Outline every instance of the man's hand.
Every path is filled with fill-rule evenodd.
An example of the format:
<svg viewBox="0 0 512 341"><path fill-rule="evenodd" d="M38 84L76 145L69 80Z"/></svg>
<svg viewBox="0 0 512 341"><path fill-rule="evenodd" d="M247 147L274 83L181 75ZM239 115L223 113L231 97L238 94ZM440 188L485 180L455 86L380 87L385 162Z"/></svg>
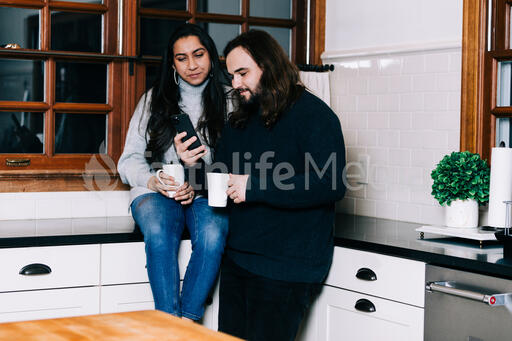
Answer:
<svg viewBox="0 0 512 341"><path fill-rule="evenodd" d="M175 148L178 156L187 166L191 166L197 163L198 159L202 157L207 154L206 146L202 145L197 148L190 150L187 149L191 144L197 140L196 135L184 141L183 140L187 133L183 132L176 135L174 139Z"/></svg>
<svg viewBox="0 0 512 341"><path fill-rule="evenodd" d="M245 202L246 198L246 189L249 175L236 175L230 173L229 176L227 195L237 204L240 203Z"/></svg>

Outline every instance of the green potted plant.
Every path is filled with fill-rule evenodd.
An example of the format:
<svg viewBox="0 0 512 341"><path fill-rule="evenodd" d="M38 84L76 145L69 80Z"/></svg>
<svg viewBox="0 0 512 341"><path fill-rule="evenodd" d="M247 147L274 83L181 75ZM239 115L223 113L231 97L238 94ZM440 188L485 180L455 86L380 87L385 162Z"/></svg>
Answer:
<svg viewBox="0 0 512 341"><path fill-rule="evenodd" d="M442 159L431 173L433 181L432 190L432 194L442 206L445 206L445 225L451 227L472 228L478 226L478 206L487 203L489 198L490 170L486 162L480 158L480 155L467 151L463 152L453 152Z"/></svg>

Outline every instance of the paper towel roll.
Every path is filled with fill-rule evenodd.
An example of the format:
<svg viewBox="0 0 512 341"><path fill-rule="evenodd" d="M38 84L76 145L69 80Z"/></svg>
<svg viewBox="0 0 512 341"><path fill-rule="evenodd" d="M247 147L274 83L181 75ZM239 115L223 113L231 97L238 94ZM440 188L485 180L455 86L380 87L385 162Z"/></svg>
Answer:
<svg viewBox="0 0 512 341"><path fill-rule="evenodd" d="M505 227L506 217L506 205L502 202L512 200L512 148L492 148L490 180L488 225L494 227ZM510 216L509 216L512 223L512 212L509 212Z"/></svg>

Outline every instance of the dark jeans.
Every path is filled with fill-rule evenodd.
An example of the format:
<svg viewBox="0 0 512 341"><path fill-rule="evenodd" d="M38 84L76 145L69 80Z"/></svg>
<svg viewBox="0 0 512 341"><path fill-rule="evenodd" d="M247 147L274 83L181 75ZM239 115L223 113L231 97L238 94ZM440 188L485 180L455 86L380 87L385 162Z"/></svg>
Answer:
<svg viewBox="0 0 512 341"><path fill-rule="evenodd" d="M289 282L274 280L253 274L240 267L228 258L224 257L221 267L221 273L219 299L219 331L251 341L293 341L296 335L302 320L313 299L319 292L321 285L317 284Z"/></svg>

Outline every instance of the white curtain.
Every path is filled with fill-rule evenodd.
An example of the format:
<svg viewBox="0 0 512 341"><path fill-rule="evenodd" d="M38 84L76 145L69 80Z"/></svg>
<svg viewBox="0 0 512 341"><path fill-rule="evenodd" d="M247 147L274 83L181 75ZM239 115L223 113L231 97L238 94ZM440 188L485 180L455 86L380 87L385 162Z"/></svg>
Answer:
<svg viewBox="0 0 512 341"><path fill-rule="evenodd" d="M330 93L329 76L330 72L308 72L300 71L300 76L301 80L308 90L309 90L318 97L323 100L326 104L330 106Z"/></svg>

